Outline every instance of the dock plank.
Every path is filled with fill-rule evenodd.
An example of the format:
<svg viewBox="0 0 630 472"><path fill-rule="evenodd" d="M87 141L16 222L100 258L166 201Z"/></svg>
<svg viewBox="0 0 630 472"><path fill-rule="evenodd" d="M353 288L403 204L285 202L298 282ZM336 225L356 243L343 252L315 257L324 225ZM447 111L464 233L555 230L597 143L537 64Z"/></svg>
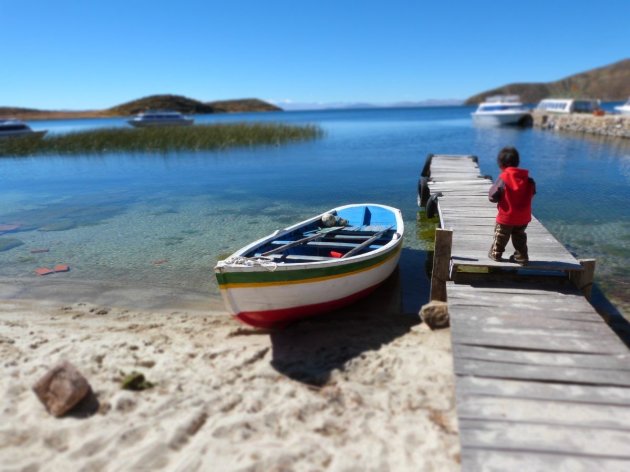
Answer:
<svg viewBox="0 0 630 472"><path fill-rule="evenodd" d="M630 438L630 431L622 431L615 429L588 427L579 428L575 426L557 425L545 423L539 424L517 421L493 421L467 418L459 420L460 436L463 447L482 448L511 451L524 451L568 455L586 456L622 460L630 459L630 449L628 445ZM603 470L598 467L591 470ZM506 470L519 470L517 469L502 469Z"/></svg>
<svg viewBox="0 0 630 472"><path fill-rule="evenodd" d="M566 402L611 405L621 405L630 406L630 389L622 387L608 387L588 385L568 385L564 383L542 382L534 382L526 380L514 380L476 377L472 376L458 378L457 388L469 396L482 396L527 399L550 400L561 400Z"/></svg>
<svg viewBox="0 0 630 472"><path fill-rule="evenodd" d="M574 472L579 471L586 472L595 471L618 472L626 472L630 467L630 460L582 454L559 454L547 451L543 452L524 450L495 450L488 447L470 448L464 448L462 455L462 469L473 471L494 471L498 472L511 471L544 472L548 471L561 472Z"/></svg>

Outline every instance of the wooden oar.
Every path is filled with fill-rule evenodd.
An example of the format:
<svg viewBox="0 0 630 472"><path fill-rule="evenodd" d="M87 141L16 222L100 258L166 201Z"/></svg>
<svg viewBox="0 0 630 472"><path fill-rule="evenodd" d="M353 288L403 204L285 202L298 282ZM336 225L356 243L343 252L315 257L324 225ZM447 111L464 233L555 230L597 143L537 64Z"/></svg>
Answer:
<svg viewBox="0 0 630 472"><path fill-rule="evenodd" d="M394 225L393 225L377 233L367 240L363 242L356 247L344 254L341 258L345 258L353 255L367 246L368 246L374 241L380 238L388 231L392 229Z"/></svg>
<svg viewBox="0 0 630 472"><path fill-rule="evenodd" d="M263 256L268 256L285 250L299 245L305 244L309 242L322 238L327 235L337 231L343 228L343 226L334 227L328 228L321 230L315 234L292 242L288 243L266 252L260 255Z"/></svg>

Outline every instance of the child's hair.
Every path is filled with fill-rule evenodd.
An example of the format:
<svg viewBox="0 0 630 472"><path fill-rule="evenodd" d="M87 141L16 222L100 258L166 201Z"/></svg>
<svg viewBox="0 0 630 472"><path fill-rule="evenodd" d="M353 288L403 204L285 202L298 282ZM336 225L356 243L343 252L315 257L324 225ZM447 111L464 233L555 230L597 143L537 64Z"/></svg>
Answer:
<svg viewBox="0 0 630 472"><path fill-rule="evenodd" d="M499 153L497 157L497 162L500 168L514 167L518 167L520 161L520 157L518 152L516 148L512 147L504 147Z"/></svg>

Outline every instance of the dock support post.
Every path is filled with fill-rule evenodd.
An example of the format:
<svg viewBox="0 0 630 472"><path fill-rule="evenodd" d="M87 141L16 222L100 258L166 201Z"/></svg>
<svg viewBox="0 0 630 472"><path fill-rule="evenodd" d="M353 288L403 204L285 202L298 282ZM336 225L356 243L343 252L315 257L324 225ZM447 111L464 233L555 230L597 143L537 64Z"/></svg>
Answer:
<svg viewBox="0 0 630 472"><path fill-rule="evenodd" d="M587 300L591 300L592 289L596 260L594 259L578 259L583 268L583 271L569 271L569 280L580 290L582 291Z"/></svg>
<svg viewBox="0 0 630 472"><path fill-rule="evenodd" d="M446 283L449 279L450 265L452 242L452 230L441 229L437 228L435 234L435 246L431 282L430 301L434 300L447 302Z"/></svg>

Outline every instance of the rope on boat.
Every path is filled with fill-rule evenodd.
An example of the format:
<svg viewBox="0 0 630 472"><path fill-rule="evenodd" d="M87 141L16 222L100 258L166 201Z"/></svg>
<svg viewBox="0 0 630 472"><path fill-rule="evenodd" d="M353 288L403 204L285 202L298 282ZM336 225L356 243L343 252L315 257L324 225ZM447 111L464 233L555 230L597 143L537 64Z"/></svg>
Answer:
<svg viewBox="0 0 630 472"><path fill-rule="evenodd" d="M261 256L254 257L234 256L225 260L224 263L227 265L238 265L250 267L259 266L263 267L271 272L275 271L277 267L277 263L270 258Z"/></svg>

